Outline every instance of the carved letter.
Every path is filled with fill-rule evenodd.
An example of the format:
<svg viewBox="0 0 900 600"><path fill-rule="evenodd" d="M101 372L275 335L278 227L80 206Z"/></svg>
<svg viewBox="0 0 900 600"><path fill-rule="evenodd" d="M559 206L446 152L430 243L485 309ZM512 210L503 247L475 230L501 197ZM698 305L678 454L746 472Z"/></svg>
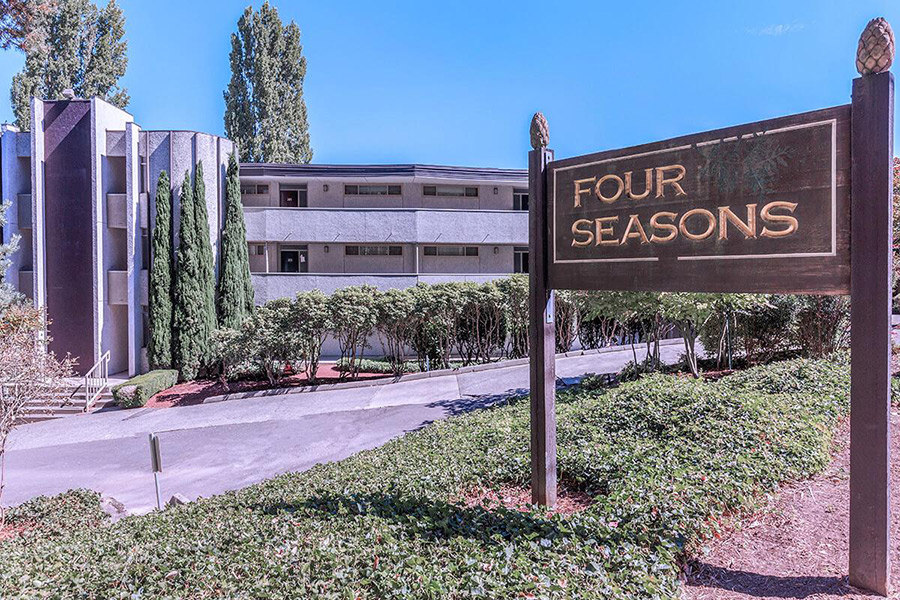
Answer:
<svg viewBox="0 0 900 600"><path fill-rule="evenodd" d="M575 187L574 202L574 207L579 208L582 206L581 201L581 194L590 194L590 187L584 189L580 188L582 183L593 183L596 179L596 177L591 177L591 178L576 180L574 182Z"/></svg>
<svg viewBox="0 0 900 600"><path fill-rule="evenodd" d="M626 194L630 198L634 200L640 200L646 198L651 193L652 177L653 168L645 169L645 190L639 195L633 194L632 181L632 172L630 171L626 172L624 178Z"/></svg>
<svg viewBox="0 0 900 600"><path fill-rule="evenodd" d="M656 168L656 198L660 198L664 197L665 185L670 185L675 188L676 196L683 196L687 195L680 184L678 182L684 178L686 171L684 167L678 164ZM665 173L668 171L674 171L677 173L674 177L666 178Z"/></svg>
<svg viewBox="0 0 900 600"><path fill-rule="evenodd" d="M782 201L775 201L765 205L761 210L760 216L763 220L771 224L779 223L783 223L787 225L786 229L772 230L767 227L763 227L760 235L764 237L775 238L790 235L797 231L799 224L797 217L789 215L779 215L771 214L771 210L782 208L787 210L792 214L796 208L798 203Z"/></svg>
<svg viewBox="0 0 900 600"><path fill-rule="evenodd" d="M696 241L702 240L712 235L716 227L716 219L714 214L705 209L695 208L684 213L679 222L679 227L681 234L691 240ZM695 215L701 215L708 220L708 227L703 233L699 234L692 233L687 229L686 224L687 219Z"/></svg>
<svg viewBox="0 0 900 600"><path fill-rule="evenodd" d="M642 244L647 244L649 241L642 226L637 214L631 214L625 232L621 240L620 245L624 245L629 238L640 238ZM637 230L632 231L633 228Z"/></svg>
<svg viewBox="0 0 900 600"><path fill-rule="evenodd" d="M670 219L674 222L677 216L677 213L664 211L656 213L651 217L650 222L651 227L658 231L660 230L669 231L668 235L664 237L655 235L656 233L652 234L649 241L656 243L664 243L672 240L678 235L678 228L672 223L660 223L658 219L662 217Z"/></svg>
<svg viewBox="0 0 900 600"><path fill-rule="evenodd" d="M594 242L594 233L589 229L579 229L579 225L586 225L590 227L592 221L585 219L579 219L574 222L571 229L573 236L572 246L577 247L582 247L590 245ZM586 236L586 239L582 241L577 239L578 235Z"/></svg>
<svg viewBox="0 0 900 600"><path fill-rule="evenodd" d="M595 185L595 195L602 201L606 203L611 203L616 201L620 197L623 192L624 184L621 178L614 174L607 174L600 178ZM613 196L609 197L604 196L601 190L602 184L608 180L614 180L617 186L617 191Z"/></svg>
<svg viewBox="0 0 900 600"><path fill-rule="evenodd" d="M603 235L609 235L616 236L612 226L605 226L606 223L616 223L620 217L617 216L595 218L595 225L596 233L595 237L596 241L596 245L618 245L619 243L618 239L604 239Z"/></svg>
<svg viewBox="0 0 900 600"><path fill-rule="evenodd" d="M756 238L756 204L747 204L747 223L742 222L736 214L732 212L729 206L722 206L718 207L719 219L719 234L718 239L723 240L728 238L728 222L732 223L744 234L746 239Z"/></svg>

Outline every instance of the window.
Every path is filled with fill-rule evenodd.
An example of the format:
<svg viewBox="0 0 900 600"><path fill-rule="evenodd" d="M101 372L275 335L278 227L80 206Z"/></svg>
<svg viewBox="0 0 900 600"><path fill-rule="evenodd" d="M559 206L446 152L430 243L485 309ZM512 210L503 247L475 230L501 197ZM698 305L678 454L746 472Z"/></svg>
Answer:
<svg viewBox="0 0 900 600"><path fill-rule="evenodd" d="M428 196L461 197L478 197L478 187L472 187L449 185L425 185L423 188L423 195Z"/></svg>
<svg viewBox="0 0 900 600"><path fill-rule="evenodd" d="M518 210L527 211L529 208L529 195L528 190L515 189L513 192L513 209Z"/></svg>
<svg viewBox="0 0 900 600"><path fill-rule="evenodd" d="M528 247L514 247L514 273L529 273L528 256L529 256Z"/></svg>
<svg viewBox="0 0 900 600"><path fill-rule="evenodd" d="M299 185L288 185L284 184L279 186L279 207L295 208L302 207L304 208L308 206L307 199L307 187L305 184Z"/></svg>
<svg viewBox="0 0 900 600"><path fill-rule="evenodd" d="M269 186L266 184L247 184L241 183L241 195L264 195L268 194L269 190Z"/></svg>
<svg viewBox="0 0 900 600"><path fill-rule="evenodd" d="M345 246L345 254L349 256L398 256L402 255L402 246Z"/></svg>
<svg viewBox="0 0 900 600"><path fill-rule="evenodd" d="M478 247L472 246L424 246L424 256L455 256L478 257Z"/></svg>
<svg viewBox="0 0 900 600"><path fill-rule="evenodd" d="M344 191L345 195L357 195L378 196L382 195L395 196L401 195L401 185L344 185Z"/></svg>
<svg viewBox="0 0 900 600"><path fill-rule="evenodd" d="M265 256L265 244L251 244L251 254L258 256Z"/></svg>

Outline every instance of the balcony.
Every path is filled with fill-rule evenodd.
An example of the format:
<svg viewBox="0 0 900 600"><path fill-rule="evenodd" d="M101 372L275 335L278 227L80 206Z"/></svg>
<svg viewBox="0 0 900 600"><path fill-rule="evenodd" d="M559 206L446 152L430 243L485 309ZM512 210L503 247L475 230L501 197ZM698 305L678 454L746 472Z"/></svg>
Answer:
<svg viewBox="0 0 900 600"><path fill-rule="evenodd" d="M528 213L523 211L499 210L413 209L393 209L265 208L245 207L245 220L248 240L311 243L412 243L528 245Z"/></svg>
<svg viewBox="0 0 900 600"><path fill-rule="evenodd" d="M32 200L30 194L17 194L17 209L18 229L29 229L33 227L32 218Z"/></svg>
<svg viewBox="0 0 900 600"><path fill-rule="evenodd" d="M114 305L128 305L128 272L124 270L109 270L107 273L107 304ZM145 269L140 271L139 291L140 295L140 303L143 305L149 305L149 280L148 271Z"/></svg>

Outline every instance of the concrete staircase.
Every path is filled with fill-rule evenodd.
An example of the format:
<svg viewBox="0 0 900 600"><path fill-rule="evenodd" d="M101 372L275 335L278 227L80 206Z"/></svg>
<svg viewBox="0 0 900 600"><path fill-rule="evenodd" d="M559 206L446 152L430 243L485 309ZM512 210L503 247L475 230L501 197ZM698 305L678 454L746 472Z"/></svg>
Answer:
<svg viewBox="0 0 900 600"><path fill-rule="evenodd" d="M26 403L22 416L19 420L20 424L50 420L87 412L86 402L82 385L80 383L72 386L68 391L66 402L55 401L51 403L40 400L33 400ZM94 410L113 405L114 401L110 387L106 386L90 409Z"/></svg>

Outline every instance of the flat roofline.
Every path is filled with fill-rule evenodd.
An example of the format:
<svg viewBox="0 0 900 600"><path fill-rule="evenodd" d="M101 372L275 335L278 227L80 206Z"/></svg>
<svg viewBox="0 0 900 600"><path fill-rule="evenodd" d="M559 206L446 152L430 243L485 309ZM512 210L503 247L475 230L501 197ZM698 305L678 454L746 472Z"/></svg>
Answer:
<svg viewBox="0 0 900 600"><path fill-rule="evenodd" d="M239 175L247 177L290 177L313 178L389 178L394 177L432 179L445 179L523 182L527 181L528 173L527 169L511 169L439 165L413 164L287 164L265 163L241 163Z"/></svg>

